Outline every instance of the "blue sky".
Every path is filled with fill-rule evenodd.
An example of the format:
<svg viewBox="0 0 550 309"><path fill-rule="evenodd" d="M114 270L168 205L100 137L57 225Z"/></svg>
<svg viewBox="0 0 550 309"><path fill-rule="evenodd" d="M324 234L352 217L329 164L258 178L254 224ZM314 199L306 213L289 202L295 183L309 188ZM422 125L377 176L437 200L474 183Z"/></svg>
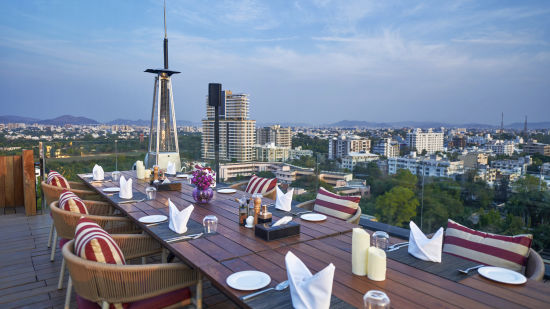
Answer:
<svg viewBox="0 0 550 309"><path fill-rule="evenodd" d="M225 88L250 94L251 118L263 122L302 122L316 124L329 123L345 119L372 121L443 121L453 123L479 122L499 125L501 112L505 113L505 123L521 122L526 114L530 121L550 121L550 1L377 1L359 0L337 1L323 0L301 1L205 1L167 0L168 35L170 43L170 68L183 72L173 78L176 119L198 121L205 115L205 99L208 82L221 82ZM66 114L90 117L104 122L116 118L145 119L150 117L154 77L143 70L162 66L162 0L90 1L3 1L0 5L0 89L3 113L45 118Z"/></svg>

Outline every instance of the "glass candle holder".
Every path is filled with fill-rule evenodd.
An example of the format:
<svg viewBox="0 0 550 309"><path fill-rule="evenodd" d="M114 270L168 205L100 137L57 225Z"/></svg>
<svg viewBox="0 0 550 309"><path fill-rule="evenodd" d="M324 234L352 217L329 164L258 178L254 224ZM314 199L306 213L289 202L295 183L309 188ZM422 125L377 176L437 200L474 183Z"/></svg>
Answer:
<svg viewBox="0 0 550 309"><path fill-rule="evenodd" d="M216 216L212 215L208 215L204 217L203 221L204 233L207 234L211 234L216 233L217 229L218 222L218 218Z"/></svg>
<svg viewBox="0 0 550 309"><path fill-rule="evenodd" d="M111 174L112 179L114 182L118 182L120 178L121 174L121 172L117 171L113 171Z"/></svg>
<svg viewBox="0 0 550 309"><path fill-rule="evenodd" d="M384 292L376 290L370 290L365 294L363 298L364 304L364 308L367 309L383 309L390 308L390 300L386 294Z"/></svg>
<svg viewBox="0 0 550 309"><path fill-rule="evenodd" d="M145 169L144 173L144 177L147 179L149 179L151 177L151 173L152 173L151 169Z"/></svg>
<svg viewBox="0 0 550 309"><path fill-rule="evenodd" d="M389 243L389 236L387 232L383 231L377 231L372 234L372 246L373 246L380 249L385 251L388 249Z"/></svg>
<svg viewBox="0 0 550 309"><path fill-rule="evenodd" d="M147 199L150 200L154 200L156 197L157 189L154 187L147 187L145 191L146 191Z"/></svg>

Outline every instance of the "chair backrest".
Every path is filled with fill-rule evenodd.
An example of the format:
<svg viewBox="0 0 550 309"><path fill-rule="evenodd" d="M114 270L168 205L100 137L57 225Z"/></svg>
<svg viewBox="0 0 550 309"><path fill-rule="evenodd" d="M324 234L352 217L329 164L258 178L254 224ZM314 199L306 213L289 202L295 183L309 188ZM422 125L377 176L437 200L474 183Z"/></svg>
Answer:
<svg viewBox="0 0 550 309"><path fill-rule="evenodd" d="M85 215L78 213L67 211L59 208L59 203L60 202L56 201L52 203L51 202L50 207L51 215L55 225L58 236L69 240L74 238L76 226L80 217L85 216Z"/></svg>
<svg viewBox="0 0 550 309"><path fill-rule="evenodd" d="M46 183L46 182L42 181L41 184L42 189L44 193L45 198L47 205L49 205L53 202L58 200L60 195L63 191L63 188L57 187Z"/></svg>

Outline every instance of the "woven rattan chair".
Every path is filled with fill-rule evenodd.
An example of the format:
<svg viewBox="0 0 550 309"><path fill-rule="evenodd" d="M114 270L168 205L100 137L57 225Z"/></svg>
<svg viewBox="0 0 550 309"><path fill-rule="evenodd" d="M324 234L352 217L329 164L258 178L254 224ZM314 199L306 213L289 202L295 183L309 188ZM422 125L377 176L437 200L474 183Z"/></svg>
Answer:
<svg viewBox="0 0 550 309"><path fill-rule="evenodd" d="M358 207L356 212L353 216L346 220L346 222L354 224L359 224L360 217L362 212L360 207ZM311 211L313 211L315 203L315 200L311 200L298 204L296 207L302 208Z"/></svg>
<svg viewBox="0 0 550 309"><path fill-rule="evenodd" d="M63 256L67 263L70 275L68 293L70 293L70 287L74 286L75 291L80 297L93 302L102 303L102 308L109 308L110 303L128 303L143 300L191 286L196 285L196 294L193 300L189 299L184 303L177 304L184 306L193 302L197 308L202 308L202 280L199 272L179 263L139 265L115 265L89 261L74 255L74 240L70 240L63 248ZM147 235L111 235L124 254L126 260L145 256L160 251L161 247L159 243Z"/></svg>
<svg viewBox="0 0 550 309"><path fill-rule="evenodd" d="M242 181L244 182L239 182L231 185L230 188L237 189L235 190L245 191L249 181ZM274 200L276 199L276 185L273 189L267 192L262 194L264 196L263 197Z"/></svg>
<svg viewBox="0 0 550 309"><path fill-rule="evenodd" d="M87 200L102 200L101 196L93 191L89 190L85 184L77 182L69 181L70 190L82 199ZM49 206L53 202L58 200L60 195L63 191L63 188L61 188L47 184L46 182L42 181L41 183L42 191L43 191L46 204L44 205ZM55 231L53 223L52 223L49 234L48 243L48 248L51 246L53 237Z"/></svg>
<svg viewBox="0 0 550 309"><path fill-rule="evenodd" d="M74 238L76 228L78 221L82 216L92 220L102 227L106 231L111 234L124 234L141 233L140 229L130 218L119 216L102 215L105 214L111 214L112 208L108 203L96 201L84 201L89 213L88 215L68 211L58 208L58 200L50 204L50 208L55 227L57 234L61 239L59 243L61 248L68 241ZM63 259L61 267L58 285L58 289L62 289L63 285L63 280L65 268L65 259ZM57 238L55 238L52 247L52 257L55 252Z"/></svg>

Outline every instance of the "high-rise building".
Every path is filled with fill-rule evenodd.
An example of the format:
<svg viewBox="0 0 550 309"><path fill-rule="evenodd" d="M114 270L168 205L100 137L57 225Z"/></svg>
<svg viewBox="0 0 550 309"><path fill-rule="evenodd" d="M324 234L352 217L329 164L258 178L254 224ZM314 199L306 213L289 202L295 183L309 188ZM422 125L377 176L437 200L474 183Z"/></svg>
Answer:
<svg viewBox="0 0 550 309"><path fill-rule="evenodd" d="M273 162L283 162L288 160L289 156L290 148L288 147L283 147L277 146L273 143L265 143L267 144L260 145L258 144L254 146L255 151L256 155L256 160L260 161Z"/></svg>
<svg viewBox="0 0 550 309"><path fill-rule="evenodd" d="M255 143L255 120L248 119L249 115L249 100L247 94L234 94L229 90L224 90L222 97L222 101L219 108L220 150L220 160L227 161L245 162L255 160L256 155L253 147ZM214 132L215 112L214 107L208 105L208 96L206 100L207 112L207 118L202 120L203 129L202 138L202 157L206 160L214 160L215 156L214 149Z"/></svg>
<svg viewBox="0 0 550 309"><path fill-rule="evenodd" d="M285 128L278 125L274 125L269 127L258 128L256 131L256 144L263 145L270 143L274 143L277 147L287 147L292 148L292 136L291 131L289 127Z"/></svg>
<svg viewBox="0 0 550 309"><path fill-rule="evenodd" d="M537 140L530 140L524 147L523 151L527 154L540 154L546 156L550 156L550 145L541 143L538 143Z"/></svg>
<svg viewBox="0 0 550 309"><path fill-rule="evenodd" d="M373 153L375 153L384 156L388 158L393 157L398 157L400 154L400 147L398 142L394 141L390 138L384 138L379 140L377 144L373 147Z"/></svg>
<svg viewBox="0 0 550 309"><path fill-rule="evenodd" d="M412 132L407 133L407 141L409 146L411 150L415 150L419 153L422 153L425 149L428 154L432 154L438 151L443 151L443 132L433 132L431 128L426 132L424 132L420 129L416 129Z"/></svg>
<svg viewBox="0 0 550 309"><path fill-rule="evenodd" d="M356 136L350 136L343 135L329 139L329 149L328 158L331 159L341 158L341 157L345 156L351 152L370 152L371 145L371 141L369 139L363 138Z"/></svg>

